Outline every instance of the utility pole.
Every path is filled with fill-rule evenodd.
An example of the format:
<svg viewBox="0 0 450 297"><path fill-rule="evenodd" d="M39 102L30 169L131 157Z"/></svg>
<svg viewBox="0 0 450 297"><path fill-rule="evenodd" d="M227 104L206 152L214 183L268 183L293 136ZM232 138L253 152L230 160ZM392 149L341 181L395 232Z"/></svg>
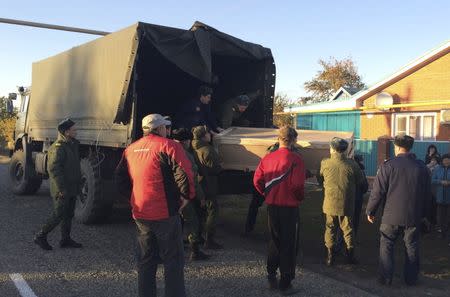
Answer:
<svg viewBox="0 0 450 297"><path fill-rule="evenodd" d="M111 32L93 30L73 27L64 26L49 24L33 22L11 19L4 18L0 18L0 23L4 23L16 25L35 27L48 29L65 31L81 33L87 34L98 35L107 35L111 33Z"/></svg>

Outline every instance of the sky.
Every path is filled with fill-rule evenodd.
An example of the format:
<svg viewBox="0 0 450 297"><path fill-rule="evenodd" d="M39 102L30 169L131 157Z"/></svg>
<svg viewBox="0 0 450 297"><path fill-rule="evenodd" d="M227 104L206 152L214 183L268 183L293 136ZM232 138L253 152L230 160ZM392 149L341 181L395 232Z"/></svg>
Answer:
<svg viewBox="0 0 450 297"><path fill-rule="evenodd" d="M173 27L189 29L196 19L223 32L254 43L260 44L272 50L277 68L276 93L286 94L291 100L307 94L303 88L303 83L313 78L320 69L318 60L333 57L340 59L349 57L354 60L365 83L370 86L393 73L406 64L450 39L450 1L440 0L427 1L407 0L389 1L381 0L351 1L347 0L335 1L316 0L278 1L255 0L227 1L175 1L171 0L153 1L80 0L76 1L22 1L0 0L0 18L16 19L107 31L116 31L139 21ZM11 25L0 23L0 97L16 90L16 86L31 86L31 67L33 63L91 40L99 36Z"/></svg>

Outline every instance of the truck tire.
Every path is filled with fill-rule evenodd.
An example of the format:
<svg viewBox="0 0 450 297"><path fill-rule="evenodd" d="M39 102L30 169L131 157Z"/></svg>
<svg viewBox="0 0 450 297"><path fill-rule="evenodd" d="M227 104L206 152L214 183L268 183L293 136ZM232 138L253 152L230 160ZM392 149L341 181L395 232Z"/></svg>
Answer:
<svg viewBox="0 0 450 297"><path fill-rule="evenodd" d="M90 224L102 222L109 216L112 210L113 203L113 199L104 195L103 187L104 187L100 174L100 168L94 164L98 160L91 160L87 158L83 158L80 162L82 181L82 186L81 193L78 197L75 212L75 219L84 224Z"/></svg>
<svg viewBox="0 0 450 297"><path fill-rule="evenodd" d="M25 178L25 174L24 167L26 160L25 154L22 150L18 150L14 152L11 158L9 166L9 171L12 188L13 193L19 195L28 195L36 193L39 189L42 183L42 178L36 175L33 168L32 172L33 172L32 176Z"/></svg>

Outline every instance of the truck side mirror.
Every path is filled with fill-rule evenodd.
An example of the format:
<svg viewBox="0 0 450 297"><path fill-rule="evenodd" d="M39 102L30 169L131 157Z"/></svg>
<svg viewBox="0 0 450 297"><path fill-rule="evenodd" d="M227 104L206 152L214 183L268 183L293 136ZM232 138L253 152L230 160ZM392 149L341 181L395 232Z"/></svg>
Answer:
<svg viewBox="0 0 450 297"><path fill-rule="evenodd" d="M17 98L17 94L15 93L9 93L8 99L11 100L16 100Z"/></svg>

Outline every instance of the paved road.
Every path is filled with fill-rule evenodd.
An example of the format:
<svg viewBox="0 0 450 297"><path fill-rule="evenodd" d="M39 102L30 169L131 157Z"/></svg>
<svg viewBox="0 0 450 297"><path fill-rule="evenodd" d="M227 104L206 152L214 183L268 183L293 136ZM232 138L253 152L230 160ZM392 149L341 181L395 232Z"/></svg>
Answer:
<svg viewBox="0 0 450 297"><path fill-rule="evenodd" d="M9 191L6 164L0 164L0 297L19 297L19 293L10 277L11 274L20 273L37 297L70 297L137 296L136 285L137 274L134 265L134 226L124 213L117 212L107 225L87 226L74 223L72 237L86 245L82 250L64 250L58 248L59 230L55 230L49 237L49 242L56 248L50 252L43 251L31 242L33 235L52 209L51 200L48 196L48 186L46 182L35 196L15 196ZM213 253L213 261L200 264L188 264L186 268L186 284L190 296L234 296L273 296L278 294L267 291L264 274L264 255L256 253L242 244L239 238L231 235L221 234L220 241L227 241L226 250ZM374 296L357 288L305 270L299 270L294 285L302 289L296 296ZM158 271L159 287L163 287L161 271ZM5 163L5 159L0 159L0 163Z"/></svg>

